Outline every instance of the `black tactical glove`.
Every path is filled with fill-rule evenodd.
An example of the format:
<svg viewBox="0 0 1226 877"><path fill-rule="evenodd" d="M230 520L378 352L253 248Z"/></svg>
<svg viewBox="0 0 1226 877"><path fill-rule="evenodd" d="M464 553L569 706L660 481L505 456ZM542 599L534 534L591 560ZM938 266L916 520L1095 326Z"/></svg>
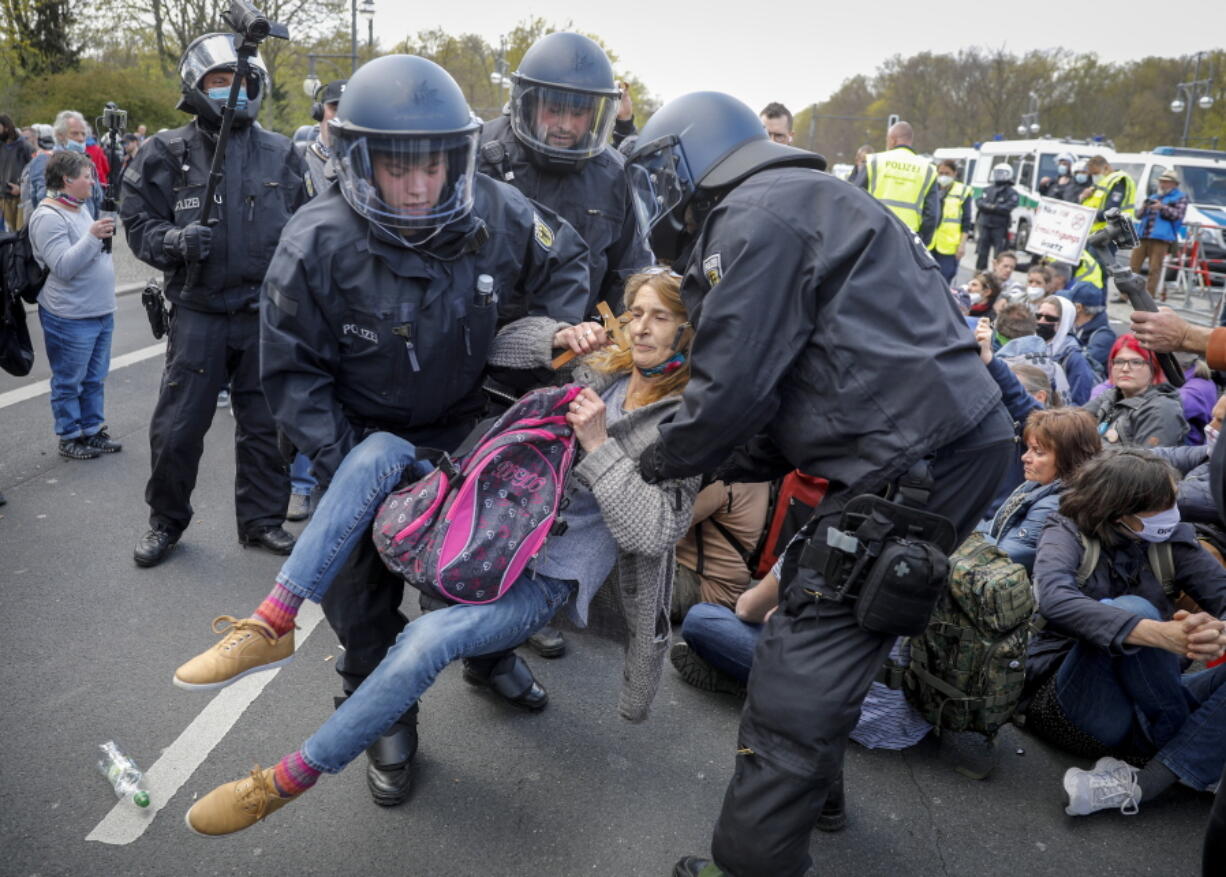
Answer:
<svg viewBox="0 0 1226 877"><path fill-rule="evenodd" d="M163 248L168 255L175 255L187 262L200 262L206 260L210 252L212 229L194 221L186 226L168 231L164 237Z"/></svg>

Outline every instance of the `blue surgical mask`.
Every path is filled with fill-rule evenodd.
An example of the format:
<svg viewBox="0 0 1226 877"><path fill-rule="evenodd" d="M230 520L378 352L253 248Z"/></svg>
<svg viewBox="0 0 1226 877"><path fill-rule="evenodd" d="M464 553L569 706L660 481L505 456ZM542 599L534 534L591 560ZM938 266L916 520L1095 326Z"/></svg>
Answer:
<svg viewBox="0 0 1226 877"><path fill-rule="evenodd" d="M1078 173L1074 175L1075 181L1079 183L1084 184L1089 181L1089 175L1082 173Z"/></svg>
<svg viewBox="0 0 1226 877"><path fill-rule="evenodd" d="M207 93L208 98L224 105L228 98L230 93L230 86L209 89ZM247 92L245 86L241 86L238 95L235 107L236 111L242 111L246 109L248 102Z"/></svg>
<svg viewBox="0 0 1226 877"><path fill-rule="evenodd" d="M1142 524L1142 530L1136 534L1142 540L1153 543L1168 541L1181 520L1179 509L1177 505L1148 517L1138 517Z"/></svg>
<svg viewBox="0 0 1226 877"><path fill-rule="evenodd" d="M1066 164L1060 164L1058 167L1058 171L1059 175L1063 176L1067 176L1069 173L1069 166Z"/></svg>
<svg viewBox="0 0 1226 877"><path fill-rule="evenodd" d="M79 153L85 153L85 144L74 140L70 139L66 141L65 146L66 150Z"/></svg>

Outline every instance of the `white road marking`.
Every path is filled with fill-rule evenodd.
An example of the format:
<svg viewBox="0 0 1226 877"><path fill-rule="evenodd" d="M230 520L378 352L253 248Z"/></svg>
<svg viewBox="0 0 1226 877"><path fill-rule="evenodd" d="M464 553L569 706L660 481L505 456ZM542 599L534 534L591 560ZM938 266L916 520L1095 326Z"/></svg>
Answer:
<svg viewBox="0 0 1226 877"><path fill-rule="evenodd" d="M25 386L0 394L0 409L49 393L50 387L49 380L41 380ZM147 347L113 358L108 371L113 372L119 369L164 354L166 347L166 341L161 341Z"/></svg>
<svg viewBox="0 0 1226 877"><path fill-rule="evenodd" d="M138 839L151 824L158 812L166 806L186 781L238 721L245 710L283 669L279 668L273 671L254 673L219 691L175 741L163 751L161 757L144 772L145 786L151 798L150 805L142 810L126 800L120 800L85 839L115 845L127 845ZM323 616L321 608L314 602L304 601L297 618L296 649L299 650ZM177 694L188 694L174 689Z"/></svg>

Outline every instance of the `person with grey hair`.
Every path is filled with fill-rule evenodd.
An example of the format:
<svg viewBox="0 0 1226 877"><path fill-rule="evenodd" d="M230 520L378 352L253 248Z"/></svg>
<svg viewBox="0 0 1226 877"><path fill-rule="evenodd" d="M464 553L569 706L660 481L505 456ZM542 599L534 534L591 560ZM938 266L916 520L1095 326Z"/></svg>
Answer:
<svg viewBox="0 0 1226 877"><path fill-rule="evenodd" d="M29 233L35 259L49 271L37 301L51 373L51 405L61 457L82 460L120 451L123 447L108 436L103 412L104 384L108 372L116 302L112 254L104 251L103 242L115 234L114 217L96 219L83 208L94 184L94 165L86 154L65 150L53 153L46 163L47 195L30 216Z"/></svg>
<svg viewBox="0 0 1226 877"><path fill-rule="evenodd" d="M82 114L73 110L62 110L56 116L52 126L55 140L54 151L63 150L86 155L86 141L88 137L89 128ZM103 194L101 186L95 174L92 193L87 200L91 215L98 217Z"/></svg>
<svg viewBox="0 0 1226 877"><path fill-rule="evenodd" d="M1072 301L1076 309L1074 320L1074 335L1083 348L1086 358L1100 379L1105 378L1107 361L1117 336L1111 327L1106 312L1106 297L1104 291L1085 280L1075 284L1073 288L1059 293Z"/></svg>

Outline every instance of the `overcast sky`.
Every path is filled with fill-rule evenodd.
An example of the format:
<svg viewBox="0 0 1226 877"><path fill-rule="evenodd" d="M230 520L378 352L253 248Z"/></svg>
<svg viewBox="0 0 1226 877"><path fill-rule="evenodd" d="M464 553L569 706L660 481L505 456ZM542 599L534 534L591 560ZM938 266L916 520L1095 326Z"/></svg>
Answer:
<svg viewBox="0 0 1226 877"><path fill-rule="evenodd" d="M1016 53L1055 46L1096 51L1104 61L1120 61L1151 55L1175 56L1226 45L1226 1L1206 0L1161 12L1162 7L1136 1L1102 6L1119 24L1090 22L1085 4L1042 0L997 6L956 2L917 3L887 0L872 2L728 2L724 0L669 0L614 2L455 0L429 3L376 0L375 29L385 46L420 30L440 27L451 33L477 32L493 45L518 22L535 15L560 26L573 19L575 29L599 35L620 58L619 70L634 73L664 100L697 90L710 89L729 92L758 110L770 100L780 100L795 112L813 102L824 100L847 78L861 73L871 75L883 60L895 54L910 55L921 51L946 52L973 45L1004 47ZM1221 80L1226 71L1216 71L1214 79Z"/></svg>

